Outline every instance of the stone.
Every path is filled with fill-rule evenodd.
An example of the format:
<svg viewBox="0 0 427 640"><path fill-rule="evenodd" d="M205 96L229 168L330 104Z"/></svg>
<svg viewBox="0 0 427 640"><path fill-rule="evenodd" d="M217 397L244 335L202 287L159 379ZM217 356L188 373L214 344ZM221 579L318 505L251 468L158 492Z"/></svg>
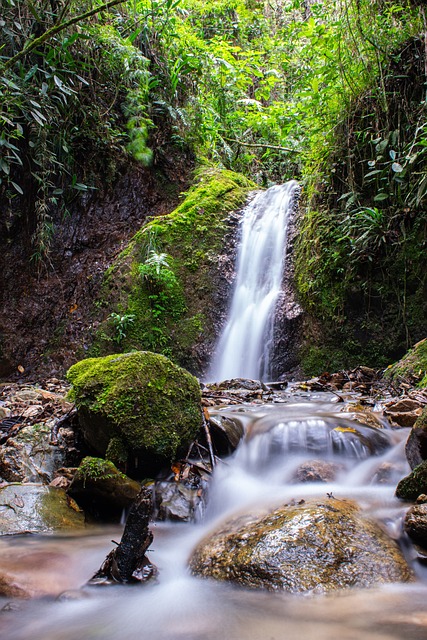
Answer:
<svg viewBox="0 0 427 640"><path fill-rule="evenodd" d="M302 483L311 482L318 482L327 483L335 480L339 472L343 470L343 465L336 463L319 460L310 460L304 462L298 466L293 475L293 481Z"/></svg>
<svg viewBox="0 0 427 640"><path fill-rule="evenodd" d="M24 533L44 533L67 529L75 529L84 527L84 514L62 489L48 487L40 484L23 484L13 483L0 487L0 535L6 535Z"/></svg>
<svg viewBox="0 0 427 640"><path fill-rule="evenodd" d="M417 499L419 495L427 493L427 461L423 461L422 463L413 469L411 473L400 481L395 492L397 497L404 500L413 501Z"/></svg>
<svg viewBox="0 0 427 640"><path fill-rule="evenodd" d="M231 582L246 587L295 593L327 593L349 587L368 587L383 583L412 580L412 573L396 543L387 536L376 523L364 517L354 502L330 498L325 500L314 499L283 506L263 515L244 515L227 522L203 540L196 548L190 561L190 567L193 574Z"/></svg>
<svg viewBox="0 0 427 640"><path fill-rule="evenodd" d="M413 469L427 459L427 407L425 407L413 426L409 435L405 448L406 456L411 469Z"/></svg>
<svg viewBox="0 0 427 640"><path fill-rule="evenodd" d="M22 428L15 436L8 438L7 442L0 447L0 476L9 482L40 482L49 483L53 479L55 471L64 464L65 454L62 448L51 443L51 427L47 424L41 423Z"/></svg>
<svg viewBox="0 0 427 640"><path fill-rule="evenodd" d="M196 436L202 424L200 387L197 379L164 356L147 352L132 352L127 354L112 355L101 358L92 358L78 362L69 369L67 376L72 385L70 396L76 403L80 425L87 443L103 458L108 451L108 457L117 463L117 459L112 456L112 447L118 456L124 463L128 457L136 468L135 473L148 477L158 471L166 461L171 461L187 450L190 443ZM112 440L114 445L107 451Z"/></svg>
<svg viewBox="0 0 427 640"><path fill-rule="evenodd" d="M417 504L411 507L407 512L404 521L404 529L411 539L416 543L427 549L427 504L423 503L424 504Z"/></svg>
<svg viewBox="0 0 427 640"><path fill-rule="evenodd" d="M187 522L193 521L204 512L206 499L205 497L207 485L206 481L201 480L199 487L192 487L182 482L157 482L155 486L155 503L157 511L157 519L162 521L167 520Z"/></svg>
<svg viewBox="0 0 427 640"><path fill-rule="evenodd" d="M371 480L371 484L379 484L381 485L394 484L399 481L399 480L406 471L406 464L400 464L396 462L389 462L383 461L377 468Z"/></svg>
<svg viewBox="0 0 427 640"><path fill-rule="evenodd" d="M110 515L111 519L120 518L123 509L129 508L141 490L141 485L118 470L112 462L92 457L85 457L76 472L67 492L82 508L98 515L106 516Z"/></svg>
<svg viewBox="0 0 427 640"><path fill-rule="evenodd" d="M237 447L244 434L244 430L242 422L237 417L235 418L219 414L209 416L208 424L215 451L218 455L224 455L232 453Z"/></svg>
<svg viewBox="0 0 427 640"><path fill-rule="evenodd" d="M424 405L419 401L409 398L405 398L391 404L388 404L383 413L390 419L392 425L403 427L412 427L420 416Z"/></svg>

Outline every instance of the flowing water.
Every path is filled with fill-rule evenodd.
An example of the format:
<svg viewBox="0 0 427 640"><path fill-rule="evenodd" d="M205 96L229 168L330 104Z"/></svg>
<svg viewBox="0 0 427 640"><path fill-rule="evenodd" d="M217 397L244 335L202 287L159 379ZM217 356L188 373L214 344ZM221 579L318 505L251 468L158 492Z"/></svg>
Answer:
<svg viewBox="0 0 427 640"><path fill-rule="evenodd" d="M270 358L273 336L275 306L282 287L282 282L286 256L288 222L295 205L295 200L299 190L297 182L291 181L283 185L276 185L264 192L259 192L245 210L241 228L241 239L237 255L236 278L229 316L219 340L208 377L211 380L222 380L240 377L264 380L270 376Z"/></svg>
<svg viewBox="0 0 427 640"><path fill-rule="evenodd" d="M21 536L0 539L0 587L3 573L34 589L41 587L50 595L27 602L0 602L0 637L5 640L357 640L425 639L427 635L427 575L411 543L402 536L401 520L406 507L393 496L398 480L408 472L403 449L408 430L375 429L353 423L350 414L342 414L326 393L300 398L296 392L271 405L254 404L217 410L244 425L246 436L233 456L218 464L211 481L206 512L198 524L153 523L154 541L148 553L159 570L159 580L140 586L84 587L121 534L120 528L96 529L69 536ZM412 584L395 584L366 589L351 589L329 596L301 596L244 589L190 575L188 561L196 544L228 516L308 498L330 496L357 500L361 508L401 544L408 561L413 565L415 578ZM286 247L287 222L299 187L294 181L257 195L245 212L235 288L229 319L218 346L210 377L217 380L236 377L262 378L269 375L269 357L275 304L281 289ZM300 482L296 473L301 464L314 459L333 463L338 474L333 482Z"/></svg>
<svg viewBox="0 0 427 640"><path fill-rule="evenodd" d="M397 480L408 472L403 450L408 430L372 429L362 426L360 439L354 435L359 428L348 414L338 413L339 406L318 394L312 402L296 397L287 400L287 404L253 405L225 408L218 411L243 423L247 435L233 456L218 464L212 480L207 509L202 521L196 524L153 523L154 539L149 555L160 571L157 583L131 587L81 587L94 572L120 535L119 528L89 531L85 535L12 537L0 539L0 561L3 569L25 579L28 584L47 584L52 594L65 593L59 600L53 597L18 604L20 609L0 612L0 637L9 640L354 640L392 640L396 638L425 639L427 635L427 587L423 566L415 561L413 546L404 540L404 551L417 576L414 583L389 585L363 590L354 589L327 596L299 596L248 590L191 576L187 568L193 547L223 519L233 514L313 496L325 497L328 492L338 498L354 498L370 516L377 519L393 538L401 538L401 519L406 506L393 497ZM315 458L340 464L339 476L331 484L295 482L295 469L302 461ZM387 482L377 483L379 469L385 465L391 470Z"/></svg>

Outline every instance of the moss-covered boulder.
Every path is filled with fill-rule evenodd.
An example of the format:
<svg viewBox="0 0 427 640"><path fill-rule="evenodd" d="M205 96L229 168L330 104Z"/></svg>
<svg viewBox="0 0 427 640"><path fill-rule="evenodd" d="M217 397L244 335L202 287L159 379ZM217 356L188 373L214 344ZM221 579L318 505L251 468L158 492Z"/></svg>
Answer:
<svg viewBox="0 0 427 640"><path fill-rule="evenodd" d="M136 458L143 460L156 460L161 464L176 457L179 451L184 451L197 433L201 425L201 395L198 380L164 356L148 352L132 352L132 353L87 359L77 363L69 369L67 376L72 385L70 396L76 403L80 424L87 443L99 454L116 462L118 458L126 462L132 453L132 464Z"/></svg>
<svg viewBox="0 0 427 640"><path fill-rule="evenodd" d="M112 520L119 519L124 508L129 508L141 490L141 485L118 470L114 464L110 461L92 457L85 457L77 470L67 491L85 511L90 511L93 515Z"/></svg>
<svg viewBox="0 0 427 640"><path fill-rule="evenodd" d="M412 385L416 385L420 388L427 388L427 337L416 344L413 348L408 351L402 359L389 367L384 373L384 377L398 384L403 383Z"/></svg>
<svg viewBox="0 0 427 640"><path fill-rule="evenodd" d="M166 355L179 365L198 375L203 371L216 338L227 303L228 288L232 279L234 263L234 244L237 238L237 225L239 217L234 215L245 203L250 192L258 187L241 174L210 167L198 172L193 186L178 207L170 214L153 218L137 232L128 245L105 274L101 295L97 301L95 314L100 318L91 354L104 355L115 351L148 350Z"/></svg>
<svg viewBox="0 0 427 640"><path fill-rule="evenodd" d="M247 587L295 593L326 593L348 587L366 587L381 583L411 580L411 573L396 543L385 535L377 524L363 517L355 502L332 499L325 500L311 500L281 507L263 516L244 515L227 523L199 544L195 551L190 564L193 573L235 583Z"/></svg>
<svg viewBox="0 0 427 640"><path fill-rule="evenodd" d="M412 501L417 499L422 494L427 494L427 461L424 461L413 469L411 473L400 481L396 489L396 496L403 500Z"/></svg>

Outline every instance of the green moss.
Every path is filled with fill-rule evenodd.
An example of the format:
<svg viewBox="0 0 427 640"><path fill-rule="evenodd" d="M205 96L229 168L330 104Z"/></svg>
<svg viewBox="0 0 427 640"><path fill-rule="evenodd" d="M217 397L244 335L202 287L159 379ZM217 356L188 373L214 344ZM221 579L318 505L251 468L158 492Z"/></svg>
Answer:
<svg viewBox="0 0 427 640"><path fill-rule="evenodd" d="M245 203L248 195L257 186L243 176L230 171L213 168L205 168L196 175L195 184L186 195L181 205L170 214L154 218L135 234L128 246L119 256L115 263L105 274L103 288L98 307L121 315L130 314L136 318L127 329L125 338L118 343L113 328L106 318L99 328L90 355L99 355L115 351L148 350L163 354L190 370L200 374L199 364L193 352L194 345L200 340L214 339L215 331L211 317L206 311L212 303L212 297L215 291L214 277L218 270L217 257L225 248L229 213L238 209ZM158 274L147 263L147 258L154 247L157 252L166 253L168 266Z"/></svg>
<svg viewBox="0 0 427 640"><path fill-rule="evenodd" d="M400 360L388 368L384 375L385 379L390 379L397 383L404 382L411 384L417 384L418 388L427 388L427 338L418 343Z"/></svg>
<svg viewBox="0 0 427 640"><path fill-rule="evenodd" d="M401 499L411 501L416 500L419 495L427 493L427 461L424 461L419 465L407 476L400 481L396 490L396 496Z"/></svg>
<svg viewBox="0 0 427 640"><path fill-rule="evenodd" d="M82 461L76 473L76 477L84 482L89 481L94 481L110 479L115 475L120 474L120 473L112 462L98 458L92 457L85 457Z"/></svg>
<svg viewBox="0 0 427 640"><path fill-rule="evenodd" d="M118 439L128 453L142 450L170 460L194 438L201 424L200 401L200 391L198 380L163 356L147 352L135 352L125 354L83 360L71 367L67 376L72 385L70 397L75 401L86 440L102 455L115 450ZM120 455L125 455L122 448Z"/></svg>

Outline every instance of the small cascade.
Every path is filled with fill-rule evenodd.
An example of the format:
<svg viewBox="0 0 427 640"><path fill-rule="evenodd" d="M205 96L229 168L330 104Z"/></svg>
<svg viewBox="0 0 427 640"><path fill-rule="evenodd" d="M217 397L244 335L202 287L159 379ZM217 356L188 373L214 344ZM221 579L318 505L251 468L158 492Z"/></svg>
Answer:
<svg viewBox="0 0 427 640"><path fill-rule="evenodd" d="M270 374L270 357L273 338L275 305L281 291L286 255L288 222L300 187L296 181L291 181L283 185L276 185L264 192L259 192L245 210L241 228L241 241L239 247L237 261L237 273L229 316L218 343L208 378L217 381L239 377L265 380Z"/></svg>

